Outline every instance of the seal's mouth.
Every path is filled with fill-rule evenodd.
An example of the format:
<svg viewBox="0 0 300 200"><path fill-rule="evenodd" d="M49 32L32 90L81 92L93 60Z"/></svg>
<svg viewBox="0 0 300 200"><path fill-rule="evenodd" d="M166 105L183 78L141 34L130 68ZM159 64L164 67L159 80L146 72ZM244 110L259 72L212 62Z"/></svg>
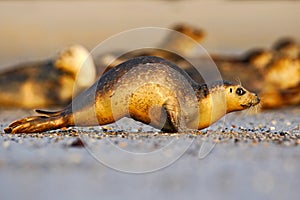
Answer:
<svg viewBox="0 0 300 200"><path fill-rule="evenodd" d="M241 108L242 106L244 110L245 109L252 107L250 106L254 106L253 105L252 103L247 103L249 104L240 104Z"/></svg>
<svg viewBox="0 0 300 200"><path fill-rule="evenodd" d="M254 101L256 102L250 102L246 104L241 104L239 105L245 109L249 108L256 105L260 103L260 98L258 98Z"/></svg>

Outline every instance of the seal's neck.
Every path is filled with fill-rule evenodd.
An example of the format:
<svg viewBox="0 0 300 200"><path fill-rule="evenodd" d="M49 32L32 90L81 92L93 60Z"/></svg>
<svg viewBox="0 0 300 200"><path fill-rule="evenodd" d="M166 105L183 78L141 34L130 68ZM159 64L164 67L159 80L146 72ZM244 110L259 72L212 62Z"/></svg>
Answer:
<svg viewBox="0 0 300 200"><path fill-rule="evenodd" d="M215 122L227 113L227 109L225 91L225 90L221 88L216 91L212 92L200 101L199 102L199 122L198 129L202 129L207 127L214 123Z"/></svg>

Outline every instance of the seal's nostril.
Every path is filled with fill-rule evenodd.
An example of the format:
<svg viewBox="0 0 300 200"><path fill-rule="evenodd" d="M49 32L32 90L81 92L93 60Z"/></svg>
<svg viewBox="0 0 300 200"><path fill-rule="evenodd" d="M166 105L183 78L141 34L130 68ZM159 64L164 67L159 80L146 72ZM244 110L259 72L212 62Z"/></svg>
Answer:
<svg viewBox="0 0 300 200"><path fill-rule="evenodd" d="M260 98L255 92L255 96L258 102L260 102Z"/></svg>

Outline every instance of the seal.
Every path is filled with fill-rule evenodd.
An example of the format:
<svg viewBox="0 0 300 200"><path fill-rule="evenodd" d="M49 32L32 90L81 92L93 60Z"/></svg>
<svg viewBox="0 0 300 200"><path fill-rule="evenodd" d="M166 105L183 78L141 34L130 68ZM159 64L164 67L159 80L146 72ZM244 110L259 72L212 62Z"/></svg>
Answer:
<svg viewBox="0 0 300 200"><path fill-rule="evenodd" d="M205 31L199 28L189 24L183 23L179 23L170 28L173 30L166 38L159 47L159 48L164 49L168 49L169 51L173 51L181 55L190 56L196 46L195 44L202 42L205 37ZM180 35L183 34L187 36L188 37L182 37L182 35ZM178 35L178 31L180 33L182 33Z"/></svg>
<svg viewBox="0 0 300 200"><path fill-rule="evenodd" d="M75 126L90 126L110 124L124 117L130 117L138 121L148 124L165 132L182 132L188 129L202 129L210 125L227 113L246 109L258 104L261 101L257 95L248 91L240 85L224 81L216 82L212 84L204 84L200 85L195 82L188 76L186 72L174 64L158 57L147 56L145 57L140 57L129 60L115 67L105 74L95 83L89 88L75 98L69 106L62 110L57 112L52 112L37 110L40 115L28 117L12 122L5 130L6 133L26 133L41 132L64 127ZM97 120L92 119L94 115Z"/></svg>
<svg viewBox="0 0 300 200"><path fill-rule="evenodd" d="M90 86L94 83L96 75L96 69L93 60L89 57L89 53L85 48L80 45L73 45L60 52L58 56L54 58L37 62L33 62L20 64L12 69L5 71L0 74L0 105L6 107L33 108L37 107L64 106L68 105L71 101L74 89L75 80L76 83L77 94ZM77 76L79 71L82 76Z"/></svg>
<svg viewBox="0 0 300 200"><path fill-rule="evenodd" d="M280 56L282 57L278 57L272 61L269 66L267 66L264 72L264 86L260 92L262 99L262 107L266 109L283 107L289 105L300 105L300 59L296 59L288 57L285 55Z"/></svg>
<svg viewBox="0 0 300 200"><path fill-rule="evenodd" d="M263 109L272 109L290 105L300 105L300 47L296 40L292 38L288 37L278 39L273 45L272 48L273 57L269 63L264 67L262 72L263 76L263 83L260 91L259 92L262 100L261 105Z"/></svg>

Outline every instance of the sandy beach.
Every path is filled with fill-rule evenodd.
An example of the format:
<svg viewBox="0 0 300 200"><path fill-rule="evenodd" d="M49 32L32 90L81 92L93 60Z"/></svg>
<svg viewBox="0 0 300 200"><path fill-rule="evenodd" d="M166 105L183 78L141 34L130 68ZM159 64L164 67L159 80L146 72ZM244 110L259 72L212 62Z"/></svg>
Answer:
<svg viewBox="0 0 300 200"><path fill-rule="evenodd" d="M1 134L0 151L0 181L1 195L3 199L18 199L22 198L31 199L64 199L68 198L77 199L85 198L90 199L100 198L109 199L119 199L121 195L126 199L141 199L165 198L180 199L184 198L195 199L203 198L216 199L283 199L287 198L296 199L299 195L297 188L299 184L300 128L299 108L292 108L282 110L265 112L258 115L250 115L246 112L232 113L209 128L201 131L201 135L191 134L179 134L131 133L141 127L146 131L152 129L128 120L123 121L126 132L114 132L115 126L109 132L98 127L84 128L75 128L63 131L56 131L46 134L13 135L9 134ZM176 144L169 153L168 158L173 158L172 162L164 163L158 155L151 163L141 162L135 157L135 153L160 151L171 142ZM134 157L122 156L111 149L112 144L116 147L134 153ZM144 173L125 173L126 169L136 170L137 165L139 170L145 169ZM1 131L8 121L5 117L1 115ZM180 155L180 147L185 147L188 143L188 148ZM152 170L148 167L153 165L161 167ZM83 141L87 145L82 146L77 140ZM116 168L109 162L118 164ZM135 166L129 165L134 162Z"/></svg>

